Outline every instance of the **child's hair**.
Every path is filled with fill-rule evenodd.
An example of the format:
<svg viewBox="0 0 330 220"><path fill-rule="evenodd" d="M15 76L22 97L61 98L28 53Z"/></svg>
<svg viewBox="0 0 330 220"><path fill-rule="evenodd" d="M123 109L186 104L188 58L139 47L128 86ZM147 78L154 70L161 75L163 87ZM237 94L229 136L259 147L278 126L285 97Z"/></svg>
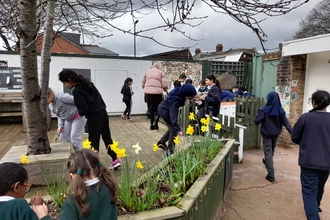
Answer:
<svg viewBox="0 0 330 220"><path fill-rule="evenodd" d="M312 101L314 101L317 106L308 112L310 112L325 109L330 103L330 96L328 92L323 90L318 90L312 94Z"/></svg>
<svg viewBox="0 0 330 220"><path fill-rule="evenodd" d="M176 81L175 80L173 84L174 88L176 88L181 86L181 82L177 80Z"/></svg>
<svg viewBox="0 0 330 220"><path fill-rule="evenodd" d="M210 74L204 77L210 80L214 80L213 81L216 85L218 87L221 89L220 84L219 82L213 74Z"/></svg>
<svg viewBox="0 0 330 220"><path fill-rule="evenodd" d="M128 82L132 82L133 80L133 79L129 77L125 79L127 80L124 81L124 84L128 84Z"/></svg>
<svg viewBox="0 0 330 220"><path fill-rule="evenodd" d="M203 79L201 80L200 80L199 84L203 86L206 86L206 83L204 79Z"/></svg>
<svg viewBox="0 0 330 220"><path fill-rule="evenodd" d="M247 89L243 86L241 86L237 88L239 89L239 90L243 92L247 91Z"/></svg>
<svg viewBox="0 0 330 220"><path fill-rule="evenodd" d="M188 79L184 82L187 84L192 84L193 83L191 79Z"/></svg>
<svg viewBox="0 0 330 220"><path fill-rule="evenodd" d="M94 88L94 85L90 80L79 74L78 74L72 70L68 69L64 69L58 74L60 82L68 82L70 81L74 83L80 83L86 85L90 88Z"/></svg>
<svg viewBox="0 0 330 220"><path fill-rule="evenodd" d="M83 149L77 150L71 154L67 162L67 165L69 173L75 173L77 174L72 181L72 185L73 197L81 209L81 216L89 215L90 208L89 204L87 204L85 200L87 196L88 192L88 188L82 179L85 177L90 177L92 173L94 176L99 178L99 182L97 187L97 191L104 182L111 192L111 203L115 203L117 199L117 189L115 184L108 169L102 165L99 160L97 154L93 151L89 149Z"/></svg>
<svg viewBox="0 0 330 220"><path fill-rule="evenodd" d="M17 182L21 183L22 185L28 179L28 175L26 170L21 165L11 162L6 162L1 164L0 165L0 171L1 175L0 182L0 196L1 196L5 195L8 191L12 190L13 185Z"/></svg>
<svg viewBox="0 0 330 220"><path fill-rule="evenodd" d="M187 78L185 74L180 74L179 77L179 79L186 79Z"/></svg>
<svg viewBox="0 0 330 220"><path fill-rule="evenodd" d="M48 88L47 91L47 97L48 97L52 94L54 94L53 90L50 88Z"/></svg>

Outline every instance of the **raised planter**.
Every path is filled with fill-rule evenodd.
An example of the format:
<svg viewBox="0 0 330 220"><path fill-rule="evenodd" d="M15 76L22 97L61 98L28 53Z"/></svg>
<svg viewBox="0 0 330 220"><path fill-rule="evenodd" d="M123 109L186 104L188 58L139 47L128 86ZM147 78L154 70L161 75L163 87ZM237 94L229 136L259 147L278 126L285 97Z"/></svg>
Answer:
<svg viewBox="0 0 330 220"><path fill-rule="evenodd" d="M48 181L54 181L56 182L58 178L61 179L64 173L66 175L68 180L69 175L66 166L66 162L70 154L70 150L73 150L69 143L53 143L49 145L52 149L51 154L37 155L33 155L29 156L29 163L23 164L21 165L28 171L29 183L36 185L46 185L45 176ZM13 146L7 153L0 161L0 163L6 162L10 162L21 163L21 156L27 152L27 145L23 146Z"/></svg>
<svg viewBox="0 0 330 220"><path fill-rule="evenodd" d="M164 219L187 220L211 220L215 218L228 191L231 183L233 167L234 139L229 139L223 148L213 160L206 169L203 177L198 178L179 203L175 206L168 207L149 211L145 211L134 214L119 216L118 220L157 220Z"/></svg>

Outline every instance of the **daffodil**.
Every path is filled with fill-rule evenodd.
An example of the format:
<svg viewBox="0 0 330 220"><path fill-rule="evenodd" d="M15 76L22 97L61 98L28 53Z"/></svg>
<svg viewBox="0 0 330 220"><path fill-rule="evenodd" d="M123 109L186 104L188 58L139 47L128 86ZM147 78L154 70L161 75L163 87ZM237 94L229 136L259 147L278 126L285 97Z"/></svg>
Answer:
<svg viewBox="0 0 330 220"><path fill-rule="evenodd" d="M215 130L218 131L222 128L221 124L217 123L215 125Z"/></svg>
<svg viewBox="0 0 330 220"><path fill-rule="evenodd" d="M188 127L186 131L186 134L189 135L193 135L194 131L194 127L190 125L188 125Z"/></svg>
<svg viewBox="0 0 330 220"><path fill-rule="evenodd" d="M136 167L139 169L143 169L144 167L140 161L137 161L136 163Z"/></svg>
<svg viewBox="0 0 330 220"><path fill-rule="evenodd" d="M111 150L116 151L116 149L117 149L119 145L118 142L117 142L113 140L113 144L110 145Z"/></svg>
<svg viewBox="0 0 330 220"><path fill-rule="evenodd" d="M209 124L211 120L210 116L209 118L208 116L205 121L205 124L206 126L209 125Z"/></svg>
<svg viewBox="0 0 330 220"><path fill-rule="evenodd" d="M176 136L173 141L175 145L176 144L179 144L180 143L179 138L180 137Z"/></svg>
<svg viewBox="0 0 330 220"><path fill-rule="evenodd" d="M201 127L201 131L203 132L206 132L207 131L207 127L208 126L204 125Z"/></svg>
<svg viewBox="0 0 330 220"><path fill-rule="evenodd" d="M119 149L121 148L116 148L118 149L114 152L116 153L118 158L126 157L126 149L124 148Z"/></svg>
<svg viewBox="0 0 330 220"><path fill-rule="evenodd" d="M195 116L193 112L190 112L189 117L190 120L195 120Z"/></svg>
<svg viewBox="0 0 330 220"><path fill-rule="evenodd" d="M84 149L85 148L90 149L91 147L91 143L87 138L83 143L82 145Z"/></svg>
<svg viewBox="0 0 330 220"><path fill-rule="evenodd" d="M154 143L153 146L153 151L155 152L159 150L159 149L158 145Z"/></svg>
<svg viewBox="0 0 330 220"><path fill-rule="evenodd" d="M206 118L201 118L200 120L201 124L205 124L206 122Z"/></svg>
<svg viewBox="0 0 330 220"><path fill-rule="evenodd" d="M137 155L142 148L139 146L138 142L137 144L132 146L132 147L134 150Z"/></svg>
<svg viewBox="0 0 330 220"><path fill-rule="evenodd" d="M29 161L28 156L24 155L21 155L21 160L20 160L22 164L26 164L30 162Z"/></svg>

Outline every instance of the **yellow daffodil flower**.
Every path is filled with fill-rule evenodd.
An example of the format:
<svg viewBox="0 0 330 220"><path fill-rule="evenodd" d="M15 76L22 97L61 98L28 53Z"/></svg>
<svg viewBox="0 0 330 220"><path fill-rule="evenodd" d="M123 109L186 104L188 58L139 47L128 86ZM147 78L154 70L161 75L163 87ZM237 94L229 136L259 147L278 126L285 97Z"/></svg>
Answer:
<svg viewBox="0 0 330 220"><path fill-rule="evenodd" d="M25 164L29 163L29 161L28 156L24 155L21 155L21 160L19 161L23 164Z"/></svg>
<svg viewBox="0 0 330 220"><path fill-rule="evenodd" d="M137 161L136 163L136 167L139 169L143 169L144 167L140 161Z"/></svg>
<svg viewBox="0 0 330 220"><path fill-rule="evenodd" d="M189 117L190 120L195 120L195 116L193 112L190 112Z"/></svg>
<svg viewBox="0 0 330 220"><path fill-rule="evenodd" d="M87 139L83 142L82 146L83 144L83 148L85 148L90 149L91 147L91 142Z"/></svg>
<svg viewBox="0 0 330 220"><path fill-rule="evenodd" d="M119 149L121 148L116 148L118 149L114 152L116 153L118 158L126 157L126 149L124 148Z"/></svg>
<svg viewBox="0 0 330 220"><path fill-rule="evenodd" d="M155 152L159 150L159 149L158 145L154 143L153 146L153 151Z"/></svg>
<svg viewBox="0 0 330 220"><path fill-rule="evenodd" d="M175 145L176 144L179 144L180 143L179 138L180 137L176 136L173 141Z"/></svg>
<svg viewBox="0 0 330 220"><path fill-rule="evenodd" d="M204 125L201 127L201 131L203 132L206 132L207 131L207 127L208 126Z"/></svg>
<svg viewBox="0 0 330 220"><path fill-rule="evenodd" d="M189 135L193 135L194 131L194 127L190 125L188 125L188 127L186 131L186 134Z"/></svg>
<svg viewBox="0 0 330 220"><path fill-rule="evenodd" d="M116 151L117 147L118 149L119 143L113 140L113 144L110 145L111 150Z"/></svg>
<svg viewBox="0 0 330 220"><path fill-rule="evenodd" d="M215 130L218 131L222 128L221 124L217 123L215 125Z"/></svg>
<svg viewBox="0 0 330 220"><path fill-rule="evenodd" d="M202 125L206 124L206 119L205 118L201 118L200 120L201 124L204 124Z"/></svg>
<svg viewBox="0 0 330 220"><path fill-rule="evenodd" d="M210 116L209 118L208 116L205 121L205 124L206 126L209 125L209 124L211 120Z"/></svg>
<svg viewBox="0 0 330 220"><path fill-rule="evenodd" d="M134 150L137 155L142 148L139 146L138 142L137 144L132 146L132 147Z"/></svg>

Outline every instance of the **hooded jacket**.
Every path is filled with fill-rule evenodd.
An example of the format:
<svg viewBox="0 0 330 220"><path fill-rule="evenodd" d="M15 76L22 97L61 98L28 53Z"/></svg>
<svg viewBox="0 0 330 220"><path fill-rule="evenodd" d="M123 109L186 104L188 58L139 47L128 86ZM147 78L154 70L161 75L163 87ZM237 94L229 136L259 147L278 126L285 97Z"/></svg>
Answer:
<svg viewBox="0 0 330 220"><path fill-rule="evenodd" d="M145 74L142 81L142 88L144 89L144 93L147 94L163 94L163 90L167 90L168 88L168 82L166 76L164 72L155 67L149 69Z"/></svg>

